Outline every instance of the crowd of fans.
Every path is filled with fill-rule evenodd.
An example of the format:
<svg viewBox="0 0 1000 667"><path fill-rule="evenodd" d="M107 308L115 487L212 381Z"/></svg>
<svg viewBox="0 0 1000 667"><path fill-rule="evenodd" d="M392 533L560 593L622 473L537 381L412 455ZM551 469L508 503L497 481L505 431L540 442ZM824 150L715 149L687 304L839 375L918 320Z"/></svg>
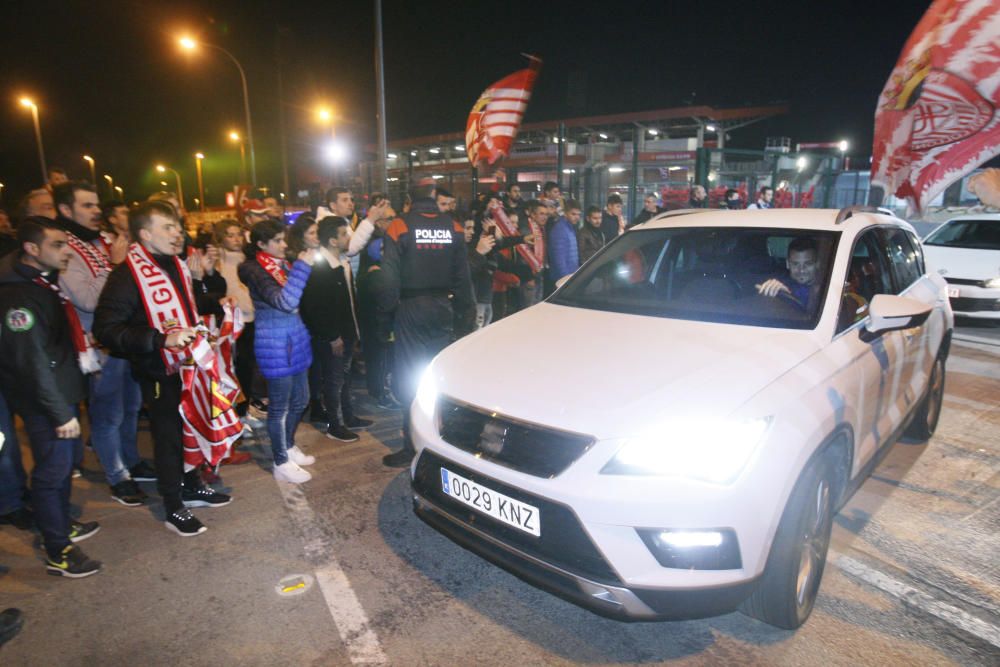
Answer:
<svg viewBox="0 0 1000 667"><path fill-rule="evenodd" d="M78 521L69 515L71 476L78 474L84 452L81 405L89 423L86 442L98 457L112 499L134 508L149 502L139 482L156 482L167 527L185 537L207 530L189 509L226 505L232 498L212 488L219 471L203 467L185 470L177 363L181 353L195 338L195 324L210 315L221 322L225 306L238 307L244 322L233 360L242 398L235 407L247 434L257 429L269 437L275 479L295 484L307 481L315 458L298 447L295 436L301 420L309 421L335 442L353 443L373 421L355 413L352 379L362 367L367 393L381 409L401 409L412 397L414 386L393 361L401 344L392 318L401 296L434 297L440 290L405 284L421 269L406 259L406 236L420 220L442 219L444 226L430 230L412 247L440 249L454 241L464 267L448 275L453 321L433 334L439 346L539 302L612 239L663 211L655 195L644 197L643 208L630 223L623 217L621 197L611 194L601 209L563 196L557 183L545 183L535 199L524 199L518 183L480 195L462 215L453 194L432 184L401 203L399 214L385 195L372 193L361 211L348 187L331 187L322 205L291 218L273 198L250 201L237 216L187 230L183 206L165 191L131 207L120 201L100 202L94 186L53 169L48 184L25 195L13 221L0 211L0 315L0 428L6 444L0 451L0 523L41 532L50 573L73 577L88 576L101 568L75 545L99 531L98 523ZM28 484L11 415L20 415L36 461ZM138 418L144 411L154 440L154 462L141 459L137 445ZM251 460L236 444L221 463L238 464ZM408 465L412 448L384 458L386 465ZM705 188L693 187L690 206L705 207ZM752 207L769 207L769 187ZM382 270L387 251L392 260L391 270Z"/></svg>

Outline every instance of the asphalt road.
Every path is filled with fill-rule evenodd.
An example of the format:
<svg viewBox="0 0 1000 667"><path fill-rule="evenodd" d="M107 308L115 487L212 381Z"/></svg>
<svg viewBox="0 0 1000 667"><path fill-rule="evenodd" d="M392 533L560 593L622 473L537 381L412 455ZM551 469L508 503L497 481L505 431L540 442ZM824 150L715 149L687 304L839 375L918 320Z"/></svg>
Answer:
<svg viewBox="0 0 1000 667"><path fill-rule="evenodd" d="M370 409L378 424L356 444L337 445L306 424L298 432L302 448L318 457L313 480L300 488L277 484L269 474L265 439L248 442L256 463L222 470L236 501L224 508L197 511L210 531L184 540L163 528L161 506L127 509L109 499L93 454L86 455L87 476L74 482L73 498L85 519L101 521L102 531L81 546L106 566L100 575L76 581L46 576L30 535L0 527L0 607L19 606L28 616L23 632L0 650L0 665L285 665L391 664L396 665L675 664L846 665L1000 665L1000 345L958 341L949 360L944 411L937 435L926 445L898 443L836 519L831 557L812 618L798 632L779 631L739 614L698 621L628 624L604 619L531 587L439 536L412 515L407 474L382 468L379 457L399 445L399 416Z"/></svg>

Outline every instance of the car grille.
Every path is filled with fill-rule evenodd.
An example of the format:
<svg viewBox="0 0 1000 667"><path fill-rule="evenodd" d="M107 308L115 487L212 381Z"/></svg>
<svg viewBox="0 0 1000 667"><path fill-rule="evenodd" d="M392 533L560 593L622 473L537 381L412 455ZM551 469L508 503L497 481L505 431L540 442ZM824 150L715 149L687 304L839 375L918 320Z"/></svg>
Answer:
<svg viewBox="0 0 1000 667"><path fill-rule="evenodd" d="M460 523L472 526L483 533L521 552L574 574L595 581L612 584L621 583L619 578L590 539L573 511L565 506L542 498L490 478L443 458L425 449L420 455L412 483L414 491ZM441 467L498 492L538 508L540 517L540 536L536 537L505 524L491 517L477 512L444 493L441 487Z"/></svg>
<svg viewBox="0 0 1000 667"><path fill-rule="evenodd" d="M588 450L595 443L592 437L527 424L441 397L438 408L441 419L441 436L443 440L453 446L505 467L539 477L551 478L561 473Z"/></svg>
<svg viewBox="0 0 1000 667"><path fill-rule="evenodd" d="M996 299L959 297L950 299L951 306L954 311L965 312L1000 311L1000 300Z"/></svg>
<svg viewBox="0 0 1000 667"><path fill-rule="evenodd" d="M950 284L982 287L986 287L986 281L984 280L957 278L944 277L945 281Z"/></svg>

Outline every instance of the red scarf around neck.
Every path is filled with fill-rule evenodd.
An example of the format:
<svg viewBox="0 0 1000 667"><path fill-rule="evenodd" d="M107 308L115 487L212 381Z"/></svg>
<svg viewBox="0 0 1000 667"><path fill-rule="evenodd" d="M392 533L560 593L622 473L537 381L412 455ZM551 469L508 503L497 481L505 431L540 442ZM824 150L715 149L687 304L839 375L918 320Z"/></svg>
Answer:
<svg viewBox="0 0 1000 667"><path fill-rule="evenodd" d="M288 262L274 257L262 251L256 254L257 261L278 283L282 288L287 282L287 274L289 270Z"/></svg>
<svg viewBox="0 0 1000 667"><path fill-rule="evenodd" d="M42 275L34 277L33 282L38 285L49 289L56 293L62 305L70 330L80 369L84 374L88 374L100 371L101 367L99 357L96 350L90 342L89 338L84 331L75 308L70 300L62 291L56 282L51 282Z"/></svg>

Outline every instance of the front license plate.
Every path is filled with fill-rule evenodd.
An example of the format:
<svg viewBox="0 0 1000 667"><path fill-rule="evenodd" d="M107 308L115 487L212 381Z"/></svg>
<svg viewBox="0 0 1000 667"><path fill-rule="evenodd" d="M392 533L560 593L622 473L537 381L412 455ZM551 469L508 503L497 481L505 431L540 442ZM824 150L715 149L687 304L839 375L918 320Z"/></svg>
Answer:
<svg viewBox="0 0 1000 667"><path fill-rule="evenodd" d="M947 288L948 298L956 298L960 297L960 287L950 286Z"/></svg>
<svg viewBox="0 0 1000 667"><path fill-rule="evenodd" d="M536 536L540 536L540 514L538 508L521 502L476 483L441 467L441 477L442 489L445 494L480 512L518 529Z"/></svg>

